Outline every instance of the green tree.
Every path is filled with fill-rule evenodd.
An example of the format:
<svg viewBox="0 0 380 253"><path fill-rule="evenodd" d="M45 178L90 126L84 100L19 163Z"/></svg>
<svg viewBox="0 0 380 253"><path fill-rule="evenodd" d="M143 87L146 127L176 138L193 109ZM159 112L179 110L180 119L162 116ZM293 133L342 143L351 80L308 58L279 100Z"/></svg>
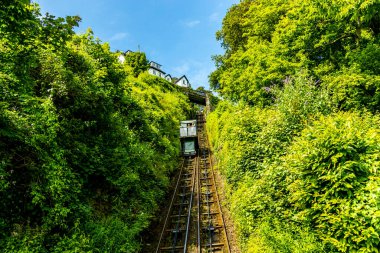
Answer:
<svg viewBox="0 0 380 253"><path fill-rule="evenodd" d="M234 100L242 99L252 104L259 104L263 105L271 103L264 88L282 84L284 79L302 69L307 72L317 80L321 80L323 85L340 90L348 99L344 100L341 96L336 98L341 104L342 108L351 108L360 103L372 110L376 110L378 103L377 92L379 83L377 79L379 72L372 67L378 65L380 32L379 31L380 15L378 11L380 5L380 1L333 1L328 3L324 1L300 1L273 0L269 1L243 1L239 4L240 8L236 7L231 8L225 18L223 27L217 36L227 48L225 55L215 57L217 70L210 75L211 86L225 96ZM357 85L356 81L346 81L344 85L337 86L340 81L351 75L359 76L354 80L361 79L361 84ZM374 64L364 64L369 61Z"/></svg>
<svg viewBox="0 0 380 253"><path fill-rule="evenodd" d="M146 57L145 53L141 52L128 52L125 56L125 64L126 64L132 68L132 74L136 77L141 73L149 69L149 63Z"/></svg>
<svg viewBox="0 0 380 253"><path fill-rule="evenodd" d="M67 251L96 252L137 252L140 247L140 234L149 224L168 186L170 173L176 168L179 146L177 126L189 110L189 105L185 97L170 83L143 73L137 78L133 77L147 68L145 54L138 53L127 68L118 62L116 53L110 51L109 45L95 38L91 30L82 35L75 35L73 28L81 19L77 17L56 18L50 15L40 16L37 5L19 1L4 1L0 9L0 197L0 252L58 252ZM136 72L131 73L131 66Z"/></svg>

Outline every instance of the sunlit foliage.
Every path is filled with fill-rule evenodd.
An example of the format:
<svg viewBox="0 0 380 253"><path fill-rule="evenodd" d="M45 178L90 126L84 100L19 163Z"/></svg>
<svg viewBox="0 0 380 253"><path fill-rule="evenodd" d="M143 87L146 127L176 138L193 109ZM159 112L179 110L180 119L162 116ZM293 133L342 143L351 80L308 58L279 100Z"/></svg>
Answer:
<svg viewBox="0 0 380 253"><path fill-rule="evenodd" d="M379 193L379 109L380 9L380 1L293 1L281 0L259 1L244 0L231 8L224 19L222 29L217 33L217 37L225 48L225 54L214 57L218 69L209 76L213 88L226 98L208 118L207 129L221 171L227 183L229 205L239 236L243 252L380 252L379 213L380 208Z"/></svg>
<svg viewBox="0 0 380 253"><path fill-rule="evenodd" d="M171 83L143 74L147 67L146 54L138 53L124 64L118 62L116 53L111 52L109 46L95 38L91 30L82 35L75 35L73 29L80 21L79 17L56 18L50 15L44 17L39 14L38 6L30 5L28 1L3 1L0 10L0 207L0 252L136 252L140 247L140 234L148 225L167 189L170 173L176 168L179 145L177 127L180 120L185 118L190 108L186 98Z"/></svg>
<svg viewBox="0 0 380 253"><path fill-rule="evenodd" d="M217 37L226 48L225 55L215 56L217 70L210 75L211 86L225 97L236 101L241 99L251 104L265 105L270 104L265 88L275 85L280 85L287 76L296 74L300 69L306 71L323 85L335 89L337 93L336 99L344 109L367 107L373 110L378 110L379 106L378 91L379 87L380 31L380 2L371 0L363 1L310 1L298 0L294 1L282 0L258 1L244 0L239 4L232 7L225 17L223 23L223 28L217 33Z"/></svg>
<svg viewBox="0 0 380 253"><path fill-rule="evenodd" d="M284 85L284 89L275 91L277 98L275 104L265 109L243 105L233 105L224 101L208 118L208 130L213 148L216 152L219 166L227 181L230 208L242 243L243 250L250 252L375 252L379 245L378 215L380 204L378 197L379 171L379 137L380 123L377 116L367 113L334 113L336 105L332 103L327 92L316 88L312 82L299 78L292 82Z"/></svg>

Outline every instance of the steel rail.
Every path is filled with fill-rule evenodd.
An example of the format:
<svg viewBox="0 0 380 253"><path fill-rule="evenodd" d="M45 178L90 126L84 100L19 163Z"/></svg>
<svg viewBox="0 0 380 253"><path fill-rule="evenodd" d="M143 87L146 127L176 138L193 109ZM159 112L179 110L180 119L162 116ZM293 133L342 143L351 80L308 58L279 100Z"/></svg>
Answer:
<svg viewBox="0 0 380 253"><path fill-rule="evenodd" d="M223 229L225 238L227 245L227 247L228 253L232 252L231 251L230 244L225 224L225 221L221 206L219 199L219 194L216 185L215 177L214 168L212 160L212 154L210 148L209 151L209 157L208 157L211 169L212 174L212 178L214 185L215 190L215 194L217 202L218 210L221 216ZM206 133L206 145L209 146L209 141Z"/></svg>
<svg viewBox="0 0 380 253"><path fill-rule="evenodd" d="M200 201L202 196L200 178L200 166L198 166L197 177L197 190L198 194L197 203L197 224L197 253L201 253L201 248L200 227L201 220L200 207ZM200 151L200 149L199 148L198 151L198 155ZM198 159L198 163L199 165L199 161Z"/></svg>
<svg viewBox="0 0 380 253"><path fill-rule="evenodd" d="M185 162L185 158L182 163L181 168L177 181L175 189L172 197L168 211L164 224L160 237L157 247L156 252L157 253L159 252L161 242L167 225L167 222L170 216L176 194L177 194L178 190L179 183L181 179L184 166Z"/></svg>
<svg viewBox="0 0 380 253"><path fill-rule="evenodd" d="M183 188L182 193L180 207L179 205L178 218L176 223L175 234L173 239L172 248L172 253L175 253L175 248L177 243L179 230L180 223L181 219L182 209L185 202L185 194L186 188Z"/></svg>
<svg viewBox="0 0 380 253"><path fill-rule="evenodd" d="M195 252L199 253L208 252L219 252L230 253L231 249L218 192L212 154L203 115L197 115L197 128L198 152L194 158L185 158L182 164L166 218L157 247L156 253L166 251L173 253L184 252L182 253ZM197 215L197 221L194 220Z"/></svg>
<svg viewBox="0 0 380 253"><path fill-rule="evenodd" d="M213 227L213 223L211 215L210 216L211 210L211 205L210 196L212 192L211 190L210 192L209 181L210 180L207 175L204 179L206 183L205 187L206 189L206 193L207 213L207 219L208 223L207 230L209 251L213 252L212 251L213 245L213 233L212 229ZM206 158L208 155L206 151L207 146L204 142L202 152L204 168L204 173L208 175L209 171L209 169L207 165L207 161L208 159ZM202 136L204 139L204 134L202 131Z"/></svg>
<svg viewBox="0 0 380 253"><path fill-rule="evenodd" d="M204 147L203 153L205 159L206 157L205 163L205 167L206 173L211 173L211 178L207 176L207 181L205 176L204 186L208 189L212 188L212 197L216 199L211 200L213 203L216 202L217 213L219 217L217 219L222 223L219 228L223 229L223 233L219 235L224 237L224 240L219 237L220 244L214 244L212 236L212 225L213 219L212 221L211 214L210 203L208 203L208 209L206 213L208 220L209 225L208 238L208 244L206 248L208 252L213 252L214 247L221 246L224 248L223 252L227 251L229 253L231 252L230 244L226 229L225 220L223 215L216 183L215 177L215 173L212 158L212 153L209 147L210 146L205 127L204 126L202 133L202 138L204 142L203 149ZM206 201L210 202L209 196L206 196ZM206 159L209 163L207 165ZM205 154L207 151L207 155Z"/></svg>
<svg viewBox="0 0 380 253"><path fill-rule="evenodd" d="M194 159L196 159L196 165L193 171L194 174L193 175L192 189L189 204L188 213L186 229L186 232L184 246L184 251L182 252L186 253L187 249L188 237L190 225L191 213L193 198L195 188L195 184L196 178L197 168L199 164L198 163L199 160L198 160L196 156Z"/></svg>

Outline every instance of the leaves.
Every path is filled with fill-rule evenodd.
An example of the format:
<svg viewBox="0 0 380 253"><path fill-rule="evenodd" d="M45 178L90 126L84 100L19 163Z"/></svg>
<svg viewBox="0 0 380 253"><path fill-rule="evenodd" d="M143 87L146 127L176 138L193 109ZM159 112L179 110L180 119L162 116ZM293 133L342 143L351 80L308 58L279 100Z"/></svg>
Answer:
<svg viewBox="0 0 380 253"><path fill-rule="evenodd" d="M320 85L331 87L336 87L329 78L339 76L341 80L347 78L353 71L346 72L355 68L359 74L365 73L369 78L365 80L363 86L358 87L350 83L345 91L347 99L339 101L344 109L359 106L355 102L358 98L357 92L366 94L370 85L372 95L377 93L377 84L372 84L371 79L376 78L378 68L373 68L378 64L379 54L375 49L379 44L380 28L379 1L333 1L328 3L324 1L297 1L273 0L269 1L243 1L239 4L231 8L224 19L222 29L218 32L217 36L227 48L224 55L214 57L218 69L210 75L211 86L223 96L234 101L242 100L254 105L268 105L272 103L271 98L262 90L275 85L282 86L284 80L300 71L306 71L317 80L322 81ZM377 110L378 106L377 94L374 99L364 95L367 99L360 101L361 105L372 110ZM356 68L359 63L360 69Z"/></svg>
<svg viewBox="0 0 380 253"><path fill-rule="evenodd" d="M379 202L378 198L379 182L378 174L380 162L379 129L380 123L378 115L374 115L367 112L336 112L337 106L331 99L331 92L320 87L311 79L306 79L301 72L296 78L288 78L282 88L274 87L267 90L276 97L274 104L267 108L255 107L239 104L234 106L226 102L220 103L216 111L209 116L207 126L211 141L219 161L219 166L226 178L230 190L229 201L231 210L243 243L243 249L249 245L262 245L256 250L279 252L301 252L306 249L294 245L301 245L311 238L318 238L306 244L319 249L323 247L329 252L346 252L350 251L374 252L379 246L380 239L377 232L380 228L378 218ZM291 224L298 233L304 233L304 228L308 231L302 241L297 241L297 234L292 237L285 231L278 231L271 233L262 232L269 226L266 222L275 218L282 224ZM252 250L257 247L249 246Z"/></svg>
<svg viewBox="0 0 380 253"><path fill-rule="evenodd" d="M185 96L172 84L144 73L147 67L146 54L136 53L124 66L117 61L117 53L111 52L109 45L95 38L91 29L82 35L75 35L73 28L78 25L79 17L57 18L51 15L40 16L37 5L24 4L20 1L5 1L0 10L0 198L0 248L2 252L61 252L65 251L96 252L136 252L140 247L139 235L149 224L168 186L170 173L177 167L177 158L179 151L178 124L191 109Z"/></svg>
<svg viewBox="0 0 380 253"><path fill-rule="evenodd" d="M378 168L380 160L379 151L379 118L368 114L363 116L353 113L339 113L339 114L323 117L304 130L301 135L292 145L289 149L289 154L283 158L285 168L293 172L300 181L293 185L289 186L293 195L292 200L297 206L297 211L306 213L313 226L315 226L322 239L330 242L338 249L343 252L354 251L364 248L370 252L379 245L380 237L375 231L380 230L378 218L374 213L378 212L380 206L377 194L380 181L378 179Z"/></svg>

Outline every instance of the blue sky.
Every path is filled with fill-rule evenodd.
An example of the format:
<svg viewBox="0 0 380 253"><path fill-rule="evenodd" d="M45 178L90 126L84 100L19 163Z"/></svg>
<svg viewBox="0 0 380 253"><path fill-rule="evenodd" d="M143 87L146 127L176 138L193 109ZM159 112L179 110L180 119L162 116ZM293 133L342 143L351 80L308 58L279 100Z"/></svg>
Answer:
<svg viewBox="0 0 380 253"><path fill-rule="evenodd" d="M178 77L185 74L191 83L193 88L200 86L209 87L208 76L215 68L210 56L223 53L223 49L215 38L216 31L220 29L223 17L228 9L240 0L113 0L109 1L103 0L33 0L41 6L41 13L47 12L56 16L78 15L83 19L77 32L82 33L90 26L96 35L104 42L109 42L112 50L117 50L125 51L129 49L133 51L141 50L147 54L148 59L160 63L165 72Z"/></svg>

